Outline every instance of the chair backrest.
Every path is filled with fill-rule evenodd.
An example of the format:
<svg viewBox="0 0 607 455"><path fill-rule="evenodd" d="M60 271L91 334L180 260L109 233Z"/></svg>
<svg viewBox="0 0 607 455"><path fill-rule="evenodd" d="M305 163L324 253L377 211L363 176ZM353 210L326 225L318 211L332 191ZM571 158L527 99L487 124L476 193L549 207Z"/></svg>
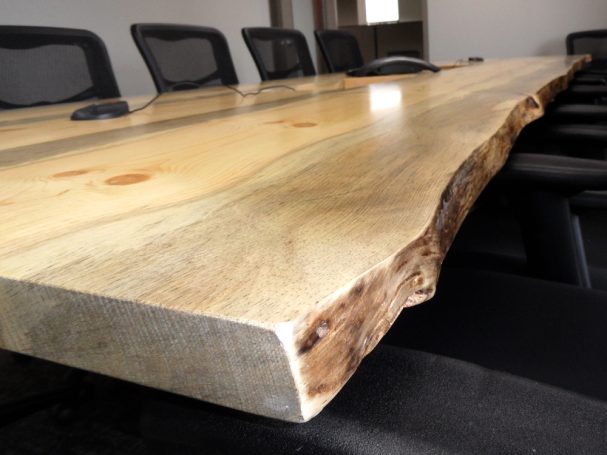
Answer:
<svg viewBox="0 0 607 455"><path fill-rule="evenodd" d="M297 30L268 27L259 27L255 28L242 28L243 37L259 71L262 80L272 80L315 75L316 73L304 35Z"/></svg>
<svg viewBox="0 0 607 455"><path fill-rule="evenodd" d="M235 70L226 38L220 31L214 28L187 25L165 24L132 24L131 31L133 38L151 74L157 89L160 93L170 91L197 88L203 86L239 84Z"/></svg>
<svg viewBox="0 0 607 455"><path fill-rule="evenodd" d="M89 99L121 97L105 46L99 37L90 31L64 28L24 26L0 26L0 109L9 109L59 103L80 101Z"/></svg>
<svg viewBox="0 0 607 455"><path fill-rule="evenodd" d="M597 30L582 31L569 34L566 39L567 51L568 55L581 54L591 54L593 59L593 66L602 66L607 67L607 29Z"/></svg>
<svg viewBox="0 0 607 455"><path fill-rule="evenodd" d="M316 30L314 33L330 73L340 72L344 72L348 70L361 67L364 63L358 42L355 36L350 32L338 30Z"/></svg>

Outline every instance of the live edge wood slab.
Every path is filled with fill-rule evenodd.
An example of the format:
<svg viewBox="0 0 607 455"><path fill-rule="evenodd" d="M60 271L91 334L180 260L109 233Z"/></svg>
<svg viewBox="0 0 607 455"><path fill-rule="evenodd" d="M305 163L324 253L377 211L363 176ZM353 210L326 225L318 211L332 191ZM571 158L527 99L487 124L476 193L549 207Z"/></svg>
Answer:
<svg viewBox="0 0 607 455"><path fill-rule="evenodd" d="M442 260L457 230L478 194L504 163L512 143L524 125L542 115L545 104L569 83L573 71L583 63L581 57L547 57L489 62L346 90L342 75L313 79L302 91L276 90L245 98L225 88L165 96L148 109L124 118L98 122L71 122L66 119L74 104L0 113L0 347L262 415L298 422L310 419L332 399L402 311L433 296Z"/></svg>

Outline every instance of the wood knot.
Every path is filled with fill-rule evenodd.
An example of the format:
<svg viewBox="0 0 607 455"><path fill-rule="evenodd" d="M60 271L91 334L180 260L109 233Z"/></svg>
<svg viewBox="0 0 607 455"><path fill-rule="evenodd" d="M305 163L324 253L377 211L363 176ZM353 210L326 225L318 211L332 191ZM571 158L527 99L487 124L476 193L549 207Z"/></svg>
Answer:
<svg viewBox="0 0 607 455"><path fill-rule="evenodd" d="M540 107L539 103L531 96L528 96L526 100L527 104L527 106L531 108L536 109Z"/></svg>
<svg viewBox="0 0 607 455"><path fill-rule="evenodd" d="M433 291L433 289L428 287L420 289L419 289L415 291L415 294L418 295L423 296L430 295Z"/></svg>
<svg viewBox="0 0 607 455"><path fill-rule="evenodd" d="M320 339L327 335L327 334L329 330L329 325L327 321L323 320L322 320L316 330L316 333L319 339Z"/></svg>
<svg viewBox="0 0 607 455"><path fill-rule="evenodd" d="M421 271L416 271L406 277L404 281L410 285L410 286L415 288L419 287L423 284L424 280L423 275Z"/></svg>
<svg viewBox="0 0 607 455"><path fill-rule="evenodd" d="M294 123L293 126L299 128L307 128L317 126L317 124L312 122L301 122L297 123Z"/></svg>
<svg viewBox="0 0 607 455"><path fill-rule="evenodd" d="M144 174L125 174L121 175L115 176L104 181L108 185L129 185L139 183L148 180L151 176Z"/></svg>
<svg viewBox="0 0 607 455"><path fill-rule="evenodd" d="M350 297L355 298L359 297L363 293L365 289L365 284L361 281L360 281L351 289L350 293Z"/></svg>
<svg viewBox="0 0 607 455"><path fill-rule="evenodd" d="M318 342L328 334L330 327L329 321L323 319L318 322L313 331L310 331L308 335L304 337L302 341L299 346L298 353L300 355L304 354L311 350Z"/></svg>

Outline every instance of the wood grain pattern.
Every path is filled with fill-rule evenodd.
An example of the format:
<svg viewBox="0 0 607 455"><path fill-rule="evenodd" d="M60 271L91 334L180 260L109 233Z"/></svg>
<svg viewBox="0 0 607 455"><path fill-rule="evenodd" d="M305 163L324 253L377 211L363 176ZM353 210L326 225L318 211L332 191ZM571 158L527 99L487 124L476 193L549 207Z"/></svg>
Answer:
<svg viewBox="0 0 607 455"><path fill-rule="evenodd" d="M302 81L299 91L270 92L243 99L223 88L168 96L157 105L128 117L100 122L69 122L66 117L74 105L0 113L0 297L0 346L17 351L259 414L292 421L310 420L335 395L403 309L432 297L442 260L456 232L478 194L504 163L512 143L524 125L541 115L546 102L566 86L582 57L548 57L497 61L346 90L343 75Z"/></svg>

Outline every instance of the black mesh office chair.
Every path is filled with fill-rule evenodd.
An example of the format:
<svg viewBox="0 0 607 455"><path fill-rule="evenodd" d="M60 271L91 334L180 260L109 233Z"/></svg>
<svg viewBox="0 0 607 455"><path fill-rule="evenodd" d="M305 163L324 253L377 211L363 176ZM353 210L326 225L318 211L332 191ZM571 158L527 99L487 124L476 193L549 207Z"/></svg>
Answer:
<svg viewBox="0 0 607 455"><path fill-rule="evenodd" d="M538 143L558 144L563 150L559 153L603 159L607 156L603 152L607 143L607 80L607 30L592 30L570 33L566 38L566 46L568 55L592 54L592 61L576 74L568 89L558 95L556 99L547 108L546 115L525 129L519 143L535 142L535 147Z"/></svg>
<svg viewBox="0 0 607 455"><path fill-rule="evenodd" d="M227 41L222 33L215 28L186 25L164 24L132 24L131 33L138 48L142 55L155 83L158 92L163 92L196 88L203 86L224 85L238 84L238 80L232 60Z"/></svg>
<svg viewBox="0 0 607 455"><path fill-rule="evenodd" d="M262 81L315 75L316 73L304 35L298 30L274 28L261 27L257 28L242 28L243 37L259 71Z"/></svg>
<svg viewBox="0 0 607 455"><path fill-rule="evenodd" d="M338 30L316 30L314 33L319 46L330 73L343 72L352 69L361 67L364 63L358 42L355 36L350 32Z"/></svg>
<svg viewBox="0 0 607 455"><path fill-rule="evenodd" d="M572 33L566 36L566 46L568 55L592 54L592 61L576 74L568 89L559 94L547 108L545 116L527 127L519 139L520 144L528 143L534 146L547 146L546 153L558 153L592 158L605 159L604 149L607 142L607 78L607 30L592 30Z"/></svg>
<svg viewBox="0 0 607 455"><path fill-rule="evenodd" d="M566 38L566 42L567 54L572 55L591 54L592 60L582 70L577 72L574 80L569 89L559 97L559 101L563 101L569 103L575 102L599 104L605 105L605 99L607 96L607 30L590 30L571 33Z"/></svg>
<svg viewBox="0 0 607 455"><path fill-rule="evenodd" d="M567 52L569 55L582 54L592 54L592 61L588 69L603 69L607 75L607 30L591 30L589 31L582 31L569 34L566 39Z"/></svg>
<svg viewBox="0 0 607 455"><path fill-rule="evenodd" d="M93 33L85 30L45 27L21 26L0 26L0 109L9 109L86 100L90 99L119 97L120 93L116 82L105 46L99 37Z"/></svg>

